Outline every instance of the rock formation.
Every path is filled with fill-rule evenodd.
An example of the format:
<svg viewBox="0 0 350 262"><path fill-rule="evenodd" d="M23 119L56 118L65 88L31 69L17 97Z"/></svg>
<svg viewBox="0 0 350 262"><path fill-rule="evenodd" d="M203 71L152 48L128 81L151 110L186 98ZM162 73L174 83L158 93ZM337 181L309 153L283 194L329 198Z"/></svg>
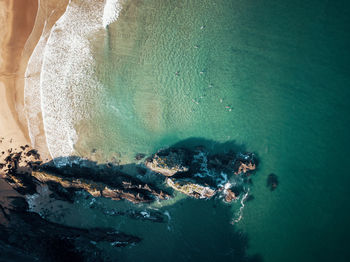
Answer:
<svg viewBox="0 0 350 262"><path fill-rule="evenodd" d="M174 189L187 195L192 197L204 199L208 199L214 196L216 192L214 192L216 191L208 186L204 186L197 184L189 182L182 181L180 182L174 182L174 180L170 178L167 178L166 181L167 185L168 185Z"/></svg>
<svg viewBox="0 0 350 262"><path fill-rule="evenodd" d="M250 153L241 154L232 152L211 154L203 147L193 150L182 148L172 148L161 150L145 160L145 166L150 170L161 175L150 177L163 182L156 185L152 182L145 182L145 177L149 177L144 166L140 165L135 166L137 170L141 170L139 177L122 172L120 167L110 163L103 165L76 157L71 157L65 165L57 166L52 162L42 163L39 153L26 145L17 149L11 149L0 154L0 182L6 181L17 193L11 197L6 190L0 190L0 251L2 246L7 246L8 254L28 258L27 254L34 255L34 260L45 261L59 261L60 257L65 256L67 261L101 261L101 254L97 246L97 242L106 242L115 247L125 246L139 242L140 238L105 228L94 228L86 229L66 226L48 221L37 213L29 212L25 196L36 194L39 188L44 186L49 189L49 197L59 200L74 203L78 191L85 191L93 197L103 197L116 201L125 200L135 204L169 199L171 196L163 189L164 185L189 196L199 199L207 199L218 197L229 203L237 199L244 190L244 183L248 182L248 177L256 168L256 161L254 155ZM151 209L139 209L113 210L100 206L91 206L109 216L126 216L133 219L156 222L163 222L167 220L165 214ZM269 177L269 184L272 190L277 186L278 182L274 177ZM144 155L138 154L135 159L143 159Z"/></svg>
<svg viewBox="0 0 350 262"><path fill-rule="evenodd" d="M172 176L177 173L182 172L187 172L189 169L189 163L190 165L188 151L184 149L170 149L162 150L153 155L152 157L146 160L145 165L151 170L157 173L162 174L166 176Z"/></svg>
<svg viewBox="0 0 350 262"><path fill-rule="evenodd" d="M83 160L78 160L81 162L59 167L56 167L52 162L44 164L38 160L40 158L35 150L26 149L23 151L11 153L4 159L5 162L0 170L3 174L4 178L21 194L34 194L38 185L46 184L52 192L52 196L71 202L74 197L74 191L83 190L95 197L106 197L115 200L127 200L134 203L151 202L157 199L163 200L167 199L171 196L163 191L149 185L134 177L128 175L113 167L106 165L98 165L94 162Z"/></svg>
<svg viewBox="0 0 350 262"><path fill-rule="evenodd" d="M166 184L176 190L192 197L204 199L212 198L214 195L221 194L226 202L231 202L237 198L242 188L242 183L256 168L256 161L253 153L237 153L231 152L211 155L204 147L200 147L195 150L180 148L169 148L158 152L146 160L145 165L151 170L167 177ZM236 179L235 186L227 182L231 179Z"/></svg>
<svg viewBox="0 0 350 262"><path fill-rule="evenodd" d="M235 194L231 189L226 189L228 190L224 191L225 197L226 198L224 198L227 203L229 203L236 199L237 198Z"/></svg>

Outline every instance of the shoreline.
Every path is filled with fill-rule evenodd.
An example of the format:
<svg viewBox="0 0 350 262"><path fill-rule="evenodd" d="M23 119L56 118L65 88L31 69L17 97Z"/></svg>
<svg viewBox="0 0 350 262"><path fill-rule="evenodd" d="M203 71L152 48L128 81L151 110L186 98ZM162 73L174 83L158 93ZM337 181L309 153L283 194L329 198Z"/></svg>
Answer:
<svg viewBox="0 0 350 262"><path fill-rule="evenodd" d="M15 140L18 144L28 143L29 139L26 127L20 119L20 114L17 109L19 104L23 104L21 92L16 87L16 82L23 76L20 71L20 67L22 51L33 27L37 9L37 1L32 0L30 1L21 0L19 1L12 0L0 2L2 11L0 19L5 26L3 28L0 33L1 39L2 37L0 56L1 56L0 73L0 99L3 101L0 104L1 115L0 116L0 133L2 137Z"/></svg>
<svg viewBox="0 0 350 262"><path fill-rule="evenodd" d="M24 103L25 103L24 90L25 72L27 68L28 62L38 42L43 34L50 32L51 28L64 12L69 0L48 0L44 1L36 0L16 0L0 1L0 20L4 26L0 32L0 38L3 39L0 43L0 98L2 102L0 104L0 137L5 138L0 145L0 149L4 150L25 144L30 144L30 140ZM49 154L45 144L39 146L40 152L44 159L49 159ZM43 131L42 123L38 122L39 128ZM41 131L40 135L45 134Z"/></svg>

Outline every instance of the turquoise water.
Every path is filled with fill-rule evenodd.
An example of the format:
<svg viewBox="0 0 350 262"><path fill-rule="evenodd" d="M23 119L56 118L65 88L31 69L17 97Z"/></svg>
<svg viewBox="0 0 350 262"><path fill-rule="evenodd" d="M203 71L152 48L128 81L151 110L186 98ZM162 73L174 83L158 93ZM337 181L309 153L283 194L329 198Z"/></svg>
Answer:
<svg viewBox="0 0 350 262"><path fill-rule="evenodd" d="M261 163L251 190L255 200L246 203L242 220L233 226L229 223L236 209L211 201L180 200L167 208L172 218L169 225L129 221L117 222L118 228L141 236L145 240L138 246L113 252L124 261L158 261L162 260L175 261L217 261L222 258L240 262L245 254L258 254L263 261L346 261L350 215L347 200L349 178L346 163L346 154L350 145L349 133L350 123L349 85L350 5L345 1L271 1L240 1L236 0L196 1L135 0L126 2L118 20L105 31L90 39L97 63L96 74L104 87L103 99L96 108L91 108L92 118L76 125L79 137L76 149L81 155L90 155L108 161L114 156L124 163L132 163L135 153L152 153L159 149L192 137L202 138L222 143L233 141L236 145L257 153ZM269 173L276 173L281 185L271 193L265 185ZM105 219L105 225L116 223ZM98 149L95 155L90 154L92 149Z"/></svg>

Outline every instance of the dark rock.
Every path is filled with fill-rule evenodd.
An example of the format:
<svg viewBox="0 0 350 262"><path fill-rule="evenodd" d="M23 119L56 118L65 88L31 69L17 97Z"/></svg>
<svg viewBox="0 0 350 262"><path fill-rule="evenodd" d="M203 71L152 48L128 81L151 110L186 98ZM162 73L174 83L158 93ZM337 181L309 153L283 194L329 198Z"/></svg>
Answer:
<svg viewBox="0 0 350 262"><path fill-rule="evenodd" d="M42 164L40 157L36 150L30 150L24 153L25 156L34 157L35 161L29 161L21 158L22 152L18 153L11 153L5 158L8 168L5 172L5 178L15 190L21 194L33 194L37 192L36 187L40 184L47 184L52 193L49 195L53 198L70 202L74 201L74 195L77 190L85 190L93 196L98 197L102 196L117 200L125 199L134 203L151 202L157 199L167 199L171 196L165 192L138 179L120 171L111 163L104 165L98 165L94 162L80 159L64 166L56 167L53 162Z"/></svg>
<svg viewBox="0 0 350 262"><path fill-rule="evenodd" d="M29 150L26 154L27 157L32 156L37 160L41 159L40 158L40 155L37 150L33 149Z"/></svg>
<svg viewBox="0 0 350 262"><path fill-rule="evenodd" d="M276 175L272 173L270 174L269 175L267 179L267 187L269 187L271 191L274 191L277 187L279 183L277 175Z"/></svg>
<svg viewBox="0 0 350 262"><path fill-rule="evenodd" d="M0 225L0 242L1 246L7 246L7 250L12 250L17 257L28 256L35 257L41 261L103 261L101 252L94 243L107 242L116 247L126 246L140 242L140 238L107 228L81 228L65 226L47 221L35 213L26 211L27 204L23 197L12 198L11 206L4 207L0 204L0 221L3 221Z"/></svg>
<svg viewBox="0 0 350 262"><path fill-rule="evenodd" d="M18 192L23 195L28 194L33 194L37 193L36 188L37 184L38 186L38 181L33 177L32 177L30 173L20 173L14 168L10 168L6 174L5 180Z"/></svg>
<svg viewBox="0 0 350 262"><path fill-rule="evenodd" d="M146 155L142 153L139 153L135 155L135 160L139 160L138 161L143 159L147 156Z"/></svg>
<svg viewBox="0 0 350 262"><path fill-rule="evenodd" d="M46 184L51 192L50 197L55 199L58 200L65 201L71 203L73 203L75 198L75 194L78 189L69 187L66 188L62 186L62 185L53 181L48 181Z"/></svg>

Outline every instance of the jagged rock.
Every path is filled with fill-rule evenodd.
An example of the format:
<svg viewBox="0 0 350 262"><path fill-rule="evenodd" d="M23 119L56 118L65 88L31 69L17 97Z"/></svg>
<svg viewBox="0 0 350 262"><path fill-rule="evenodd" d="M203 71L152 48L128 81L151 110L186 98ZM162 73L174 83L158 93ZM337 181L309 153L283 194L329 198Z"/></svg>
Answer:
<svg viewBox="0 0 350 262"><path fill-rule="evenodd" d="M256 169L255 158L254 160L254 155L250 153L245 153L247 154L239 154L234 164L234 171L236 175L237 175L241 173L245 174L250 172L248 171L253 171Z"/></svg>
<svg viewBox="0 0 350 262"><path fill-rule="evenodd" d="M170 195L160 190L153 189L149 185L142 183L137 183L122 181L121 185L117 185L112 183L107 183L97 182L82 178L78 178L62 177L56 173L55 175L44 172L35 171L31 174L36 180L44 184L54 183L58 184L62 187L71 192L75 190L84 190L90 194L95 197L101 197L101 196L115 200L120 200L124 199L134 203L142 203L151 202L157 198L161 200L170 198ZM62 190L56 190L60 188L56 187L54 191L57 195L62 194ZM50 188L52 191L53 187Z"/></svg>
<svg viewBox="0 0 350 262"><path fill-rule="evenodd" d="M11 153L5 158L7 169L2 168L6 181L17 191L22 195L37 193L36 188L39 184L47 184L51 192L50 197L70 202L74 201L75 192L78 190L84 190L95 197L106 197L115 200L120 200L124 199L134 203L151 202L157 199L163 200L171 197L165 192L145 183L118 170L112 165L99 165L90 161L81 161L81 163L74 163L70 165L57 167L52 163L42 164L36 150L30 150L27 152Z"/></svg>
<svg viewBox="0 0 350 262"><path fill-rule="evenodd" d="M26 154L26 156L32 156L37 160L41 159L40 158L40 155L37 150L33 149L29 150Z"/></svg>
<svg viewBox="0 0 350 262"><path fill-rule="evenodd" d="M215 191L215 190L207 186L203 186L201 185L183 181L179 182L174 180L170 178L167 178L166 181L167 185L168 185L174 189L183 193L189 196L197 198L203 198L208 199L214 196L216 192Z"/></svg>
<svg viewBox="0 0 350 262"><path fill-rule="evenodd" d="M178 191L190 196L198 198L211 198L219 191L223 184L227 183L234 173L240 179L248 176L250 172L256 169L256 166L254 154L248 153L243 154L231 152L210 155L203 146L193 151L188 149L174 148L159 151L151 158L146 160L146 166L153 171L172 178L166 179L167 185ZM226 188L224 191L224 198L226 202L230 202L237 198L242 190L240 183L236 183L235 188Z"/></svg>
<svg viewBox="0 0 350 262"><path fill-rule="evenodd" d="M237 198L234 192L230 189L226 189L224 192L225 196L225 202L231 203L229 202L231 202Z"/></svg>
<svg viewBox="0 0 350 262"><path fill-rule="evenodd" d="M256 169L256 168L255 164L251 163L246 164L242 162L240 162L240 167L239 165L238 171L235 172L235 174L243 173L247 173L248 171L252 171Z"/></svg>
<svg viewBox="0 0 350 262"><path fill-rule="evenodd" d="M166 176L172 176L177 173L182 172L188 172L189 168L190 161L188 151L184 149L180 148L176 148L174 149L168 149L159 151L150 158L146 160L145 165L150 169L155 172L159 173Z"/></svg>
<svg viewBox="0 0 350 262"><path fill-rule="evenodd" d="M43 165L37 152L26 147L23 152L10 152L5 159L3 168L6 179L20 194L34 194L38 184L46 184L52 192L50 196L56 199L73 202L76 190L83 190L95 197L105 197L114 200L127 200L133 203L147 203L158 199L162 200L170 198L169 194L150 184L144 182L123 172L111 162L106 165L99 165L94 162L73 157L72 162L63 166L58 167L51 162ZM251 153L242 154L230 152L211 155L202 146L194 151L182 148L172 148L161 150L146 160L145 165L151 170L171 178L166 180L166 184L174 189L192 197L201 198L212 198L219 190L235 173L238 179L245 179L256 167L255 155ZM226 188L224 197L227 202L233 201L242 191L242 186L236 183L235 188ZM23 161L24 156L27 160Z"/></svg>

